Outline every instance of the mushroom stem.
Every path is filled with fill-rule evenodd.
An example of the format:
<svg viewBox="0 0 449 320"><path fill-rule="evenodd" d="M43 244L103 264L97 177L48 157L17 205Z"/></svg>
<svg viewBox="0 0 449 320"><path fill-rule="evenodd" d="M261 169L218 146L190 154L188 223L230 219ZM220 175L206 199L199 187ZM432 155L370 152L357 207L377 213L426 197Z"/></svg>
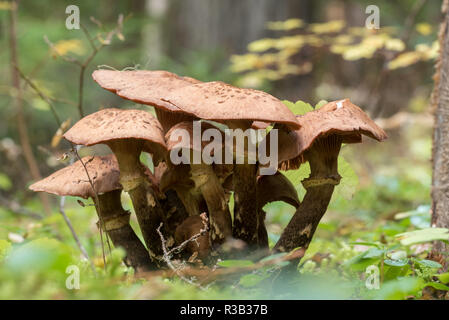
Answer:
<svg viewBox="0 0 449 320"><path fill-rule="evenodd" d="M268 233L265 224L266 213L261 207L259 210L259 216L258 235L258 245L260 249L268 249L269 247Z"/></svg>
<svg viewBox="0 0 449 320"><path fill-rule="evenodd" d="M242 240L250 246L256 246L258 242L259 219L258 215L257 196L257 164L236 164L234 167L233 181L234 189L234 199L235 203L234 210L234 218L233 237Z"/></svg>
<svg viewBox="0 0 449 320"><path fill-rule="evenodd" d="M195 183L196 188L199 188L207 204L209 214L210 232L210 238L212 246L223 243L228 238L232 236L232 221L226 197L225 192L219 180L213 170L212 166L204 164L191 164L191 171L192 179Z"/></svg>
<svg viewBox="0 0 449 320"><path fill-rule="evenodd" d="M117 158L120 170L120 181L124 191L128 192L131 198L138 222L140 228L146 245L150 253L151 259L159 259L163 254L162 249L161 240L156 230L163 220L163 212L158 200L145 175L144 167L140 162L139 158L142 148L143 142L139 141L119 141L121 140L108 143Z"/></svg>
<svg viewBox="0 0 449 320"><path fill-rule="evenodd" d="M201 203L200 195L195 194L195 190L181 186L182 187L175 187L177 194L187 211L189 216L194 216L199 214L200 212L200 201Z"/></svg>
<svg viewBox="0 0 449 320"><path fill-rule="evenodd" d="M338 172L338 156L342 141L340 136L333 135L328 137L316 140L310 149L305 152L305 158L309 161L311 172L310 176L302 182L307 191L302 202L297 209L293 217L283 232L279 240L274 247L274 251L287 252L299 247L306 249L310 243L321 218L325 213L332 196L335 187L339 182L341 178Z"/></svg>
<svg viewBox="0 0 449 320"><path fill-rule="evenodd" d="M191 121L195 120L195 117L185 113L181 112L176 112L166 111L160 108L155 108L155 111L157 118L161 124L163 128L164 134L168 132L170 129L172 127L178 123L185 121Z"/></svg>
<svg viewBox="0 0 449 320"><path fill-rule="evenodd" d="M108 235L111 239L115 247L121 247L125 250L126 254L124 261L126 265L133 267L137 271L141 271L155 269L156 267L151 261L147 250L135 233L129 223L129 213L123 209L120 198L121 190L115 190L99 195L98 196L98 214Z"/></svg>

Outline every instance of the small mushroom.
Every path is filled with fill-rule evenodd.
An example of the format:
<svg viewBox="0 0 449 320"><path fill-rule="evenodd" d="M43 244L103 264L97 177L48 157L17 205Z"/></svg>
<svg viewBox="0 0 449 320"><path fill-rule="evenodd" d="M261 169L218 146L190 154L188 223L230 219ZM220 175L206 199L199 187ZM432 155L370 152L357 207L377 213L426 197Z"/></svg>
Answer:
<svg viewBox="0 0 449 320"><path fill-rule="evenodd" d="M194 142L193 131L194 123L190 122L183 122L172 127L166 136L167 147L170 153L187 151L188 158L183 161L190 164L190 179L195 183L195 189L200 190L203 197L206 203L209 214L210 234L211 244L214 246L222 243L232 235L232 221L227 201L226 195L221 182L215 173L212 164L207 164L202 161L195 163L194 158L194 153L201 153L203 145L197 147ZM212 128L221 132L218 128L208 123L201 123L201 132ZM189 137L188 142L184 139L179 140L178 130L182 130L187 133ZM220 141L213 150L217 148L222 149L223 146ZM185 200L186 196L180 193L180 198ZM192 215L196 212L190 212ZM197 208L191 208L197 210ZM216 141L210 142L215 143Z"/></svg>
<svg viewBox="0 0 449 320"><path fill-rule="evenodd" d="M199 83L182 87L169 93L163 100L199 118L223 123L232 129L246 130L252 126L259 127L261 122L272 123L282 123L294 130L300 127L293 114L281 101L267 93L257 90L240 88L218 81L213 82ZM243 159L243 164L236 164L234 168L233 177L235 206L234 211L234 217L233 236L244 241L249 245L257 245L258 226L256 181L257 175L257 164L250 163L246 149L244 154L235 154L235 158Z"/></svg>
<svg viewBox="0 0 449 320"><path fill-rule="evenodd" d="M119 170L117 161L113 155L98 157L91 156L85 157L69 166L57 171L48 177L33 184L29 188L34 191L39 192L45 192L62 196L72 196L84 198L84 199L91 198L96 202L96 193L98 197L98 203L96 203L97 212L100 222L116 247L121 247L126 251L125 263L133 267L138 271L156 268L151 262L148 252L134 232L129 223L129 213L123 209L120 198L122 187L119 182ZM94 191L88 179L91 179L94 189ZM86 168L89 175L89 177L86 172Z"/></svg>
<svg viewBox="0 0 449 320"><path fill-rule="evenodd" d="M194 215L196 216L191 216L184 220L177 228L175 234L175 241L176 245L180 246L183 242L188 241L185 250L190 256L196 254L199 259L203 260L207 259L211 250L209 239L209 232L205 230L207 230L207 224L205 225L202 215ZM198 237L194 240L189 241L193 237ZM204 230L204 234L200 234L203 232Z"/></svg>
<svg viewBox="0 0 449 320"><path fill-rule="evenodd" d="M297 143L294 157L286 161L291 161L296 164L308 161L310 166L311 172L309 177L301 182L307 191L305 196L274 248L275 251L290 251L298 247L307 248L317 227L320 220L326 211L335 186L339 184L341 178L337 169L339 151L342 143L356 143L362 141L361 136L365 135L379 141L385 140L388 135L379 127L358 107L351 103L348 99L331 102L317 110L309 112L302 116L298 116L298 121L301 125L300 129L289 135ZM288 170L288 162L286 166Z"/></svg>
<svg viewBox="0 0 449 320"><path fill-rule="evenodd" d="M145 173L145 168L140 161L140 155L142 151L150 153L156 165L165 158L166 148L161 125L150 113L140 110L124 110L113 108L98 111L83 118L64 134L64 138L75 144L89 146L97 144L105 144L109 146L117 158L120 170L120 182L124 190L130 195L143 236L151 257L157 259L162 256L161 240L156 230L163 220L163 212L153 189Z"/></svg>

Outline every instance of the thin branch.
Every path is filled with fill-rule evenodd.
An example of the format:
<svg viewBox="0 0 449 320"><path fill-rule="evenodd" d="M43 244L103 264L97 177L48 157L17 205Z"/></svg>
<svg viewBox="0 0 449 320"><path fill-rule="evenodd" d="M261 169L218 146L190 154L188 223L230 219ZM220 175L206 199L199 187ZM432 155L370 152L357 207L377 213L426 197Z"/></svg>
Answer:
<svg viewBox="0 0 449 320"><path fill-rule="evenodd" d="M21 78L38 94L40 98L46 102L49 105L55 119L58 125L60 128L62 123L58 115L54 106L51 101L52 99L43 93L21 70L18 66L14 66L20 75Z"/></svg>
<svg viewBox="0 0 449 320"><path fill-rule="evenodd" d="M171 260L171 258L168 249L167 251L166 241L163 235L160 230L163 224L162 222L157 229L157 231L160 237L162 244L163 254L163 258L165 262L169 267L179 278L188 283L202 290L207 290L206 288L188 278L187 278L181 273L179 269L174 266Z"/></svg>
<svg viewBox="0 0 449 320"><path fill-rule="evenodd" d="M70 230L74 239L75 239L77 245L85 258L89 261L91 269L96 276L96 272L95 267L88 254L86 250L80 241L72 225L70 220L66 214L65 211L64 207L65 203L65 196L62 196L60 202L59 211L61 215L62 215L64 219L66 224Z"/></svg>
<svg viewBox="0 0 449 320"><path fill-rule="evenodd" d="M227 278L232 275L237 275L253 271L258 270L264 267L274 266L284 262L294 261L304 256L305 252L304 247L289 253L281 257L267 260L255 263L252 265L241 267L219 268L208 268L210 267L195 268L187 267L181 270L172 269L170 270L143 272L139 273L137 279L144 278L149 279L155 277L170 277L182 275L184 278L189 276L199 279L202 284L209 283L223 278Z"/></svg>
<svg viewBox="0 0 449 320"><path fill-rule="evenodd" d="M207 216L203 213L201 215L203 226L203 227L200 231L200 232L194 235L190 238L186 240L176 247L173 248L167 252L167 256L171 258L171 256L175 253L179 253L191 242L196 242L197 239L202 236L205 235L208 230L208 220Z"/></svg>
<svg viewBox="0 0 449 320"><path fill-rule="evenodd" d="M89 183L94 194L94 204L99 217L100 225L99 229L100 231L100 238L102 246L102 252L103 260L105 268L107 267L104 246L103 234L104 224L102 217L101 210L98 204L99 202L98 194L95 189L94 186L93 182L87 169L86 165L82 160L78 153L77 147L73 147L73 143L72 146L72 151L75 155L82 165L85 171L88 178ZM111 248L107 234L106 233L106 238L109 250L111 252Z"/></svg>

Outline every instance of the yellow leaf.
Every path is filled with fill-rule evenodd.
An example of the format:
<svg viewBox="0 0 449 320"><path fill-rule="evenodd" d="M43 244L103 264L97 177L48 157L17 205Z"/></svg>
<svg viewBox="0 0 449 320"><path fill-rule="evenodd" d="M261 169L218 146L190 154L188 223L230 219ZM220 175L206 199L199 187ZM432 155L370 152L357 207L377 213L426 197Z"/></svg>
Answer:
<svg viewBox="0 0 449 320"><path fill-rule="evenodd" d="M354 39L354 37L350 35L346 34L341 34L343 35L339 35L333 39L334 43L337 44L341 45L350 44Z"/></svg>
<svg viewBox="0 0 449 320"><path fill-rule="evenodd" d="M248 46L248 50L251 52L262 52L268 50L272 48L274 44L274 40L273 39L265 38L266 39L262 39L251 42Z"/></svg>
<svg viewBox="0 0 449 320"><path fill-rule="evenodd" d="M405 49L405 45L402 40L393 38L391 39L387 39L385 42L385 47L387 50L398 51L402 51Z"/></svg>
<svg viewBox="0 0 449 320"><path fill-rule="evenodd" d="M427 23L420 23L416 25L416 30L421 34L426 36L427 35L431 34L433 31L433 29L431 25Z"/></svg>
<svg viewBox="0 0 449 320"><path fill-rule="evenodd" d="M274 46L275 48L279 50L288 49L294 49L298 50L304 46L306 42L306 37L302 35L296 35L294 36L282 37L275 41Z"/></svg>
<svg viewBox="0 0 449 320"><path fill-rule="evenodd" d="M363 58L367 58L368 59L372 57L376 50L376 47L368 45L365 43L361 43L361 44L354 46L350 47L345 51L343 53L343 58L346 60L351 61L358 60Z"/></svg>
<svg viewBox="0 0 449 320"><path fill-rule="evenodd" d="M330 33L336 33L341 31L345 26L345 22L342 20L333 20L335 21L331 21L324 23L320 23L310 24L309 28L311 32L319 34Z"/></svg>
<svg viewBox="0 0 449 320"><path fill-rule="evenodd" d="M401 54L394 59L388 63L388 68L391 69L391 70L409 66L421 60L422 56L421 52L413 51L411 52L406 52Z"/></svg>
<svg viewBox="0 0 449 320"><path fill-rule="evenodd" d="M423 59L424 60L428 60L437 58L439 53L439 43L438 41L434 41L430 47L428 44L420 44L416 45L415 50L421 53L422 53Z"/></svg>
<svg viewBox="0 0 449 320"><path fill-rule="evenodd" d="M56 148L59 144L65 131L69 128L71 123L71 119L70 118L66 120L65 120L58 129L52 139L51 144L52 148Z"/></svg>
<svg viewBox="0 0 449 320"><path fill-rule="evenodd" d="M14 4L12 2L6 1L0 1L0 10L12 10L14 8Z"/></svg>
<svg viewBox="0 0 449 320"><path fill-rule="evenodd" d="M80 39L71 39L69 40L61 40L55 43L53 47L52 48L52 53L53 57L59 56L63 56L69 53L74 53L80 55L82 55L85 51L85 49Z"/></svg>
<svg viewBox="0 0 449 320"><path fill-rule="evenodd" d="M299 28L301 28L304 24L302 20L300 19L289 19L285 21L280 21L268 22L267 25L268 29L273 30L285 30L285 31L294 29Z"/></svg>

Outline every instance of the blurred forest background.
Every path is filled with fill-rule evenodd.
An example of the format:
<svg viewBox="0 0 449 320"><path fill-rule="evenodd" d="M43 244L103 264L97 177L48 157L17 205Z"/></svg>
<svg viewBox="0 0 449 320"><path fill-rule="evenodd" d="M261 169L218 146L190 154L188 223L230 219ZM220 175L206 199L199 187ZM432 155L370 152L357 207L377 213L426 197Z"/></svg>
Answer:
<svg viewBox="0 0 449 320"><path fill-rule="evenodd" d="M427 258L428 242L416 247L403 247L395 236L399 233L430 226L431 145L433 120L430 105L435 59L438 54L438 31L441 18L441 1L409 0L379 0L380 30L365 29L366 9L373 2L360 0L228 0L65 1L31 1L21 0L17 12L16 37L22 104L20 109L14 101L18 91L13 85L18 72L11 63L10 2L0 1L0 237L0 257L22 243L43 238L56 239L70 247L71 255L79 255L76 244L58 211L59 199L49 196L50 210L46 214L39 196L29 191L28 187L37 175L44 177L68 163L60 159L70 146L59 139L59 126L46 99L51 100L60 121L73 124L79 119L79 98L80 66L67 61L72 57L84 62L93 51L84 30L68 30L65 26L67 5L79 5L82 26L93 36L101 31L105 45L85 68L82 100L84 115L105 107L143 108L101 89L91 78L91 73L100 66L113 68L162 69L206 81L219 80L241 86L262 89L283 100L301 100L314 105L320 101L347 98L361 107L389 133L389 140L383 144L368 143L343 149L342 153L348 164L348 179L331 203L329 211L320 225L307 257L302 262L313 275L331 269L343 276L357 272L357 290L327 289L325 296L319 296L317 286L304 285L289 297L348 297L359 297L365 264L358 265L349 271L348 266L357 262L383 263L388 250L403 250L408 258ZM12 298L14 292L28 298L227 298L233 296L235 287L207 294L193 289L185 290L183 282L131 285L124 289L105 290L103 286L94 281L81 293L65 290L42 278L19 284L14 279L22 273L17 260L11 259L0 270L0 298ZM96 264L101 265L100 240L92 207L81 207L72 199L67 199L66 210L83 244ZM274 243L295 210L286 204L274 203L267 209L270 243ZM365 297L398 298L433 296L408 279L406 283L384 286L384 291L367 293ZM406 270L393 264L382 280L403 281L401 277L421 270L426 282L432 280L432 266L413 266ZM259 282L249 277L243 283L237 282L237 289L242 296L260 295L263 291L240 291L246 288L254 289ZM24 146L24 128L36 166L34 176ZM382 252L363 258L371 244L353 246L353 242L375 243ZM107 33L119 25L119 29L108 42ZM283 297L273 288L271 298ZM117 23L118 16L123 15L123 25Z"/></svg>

